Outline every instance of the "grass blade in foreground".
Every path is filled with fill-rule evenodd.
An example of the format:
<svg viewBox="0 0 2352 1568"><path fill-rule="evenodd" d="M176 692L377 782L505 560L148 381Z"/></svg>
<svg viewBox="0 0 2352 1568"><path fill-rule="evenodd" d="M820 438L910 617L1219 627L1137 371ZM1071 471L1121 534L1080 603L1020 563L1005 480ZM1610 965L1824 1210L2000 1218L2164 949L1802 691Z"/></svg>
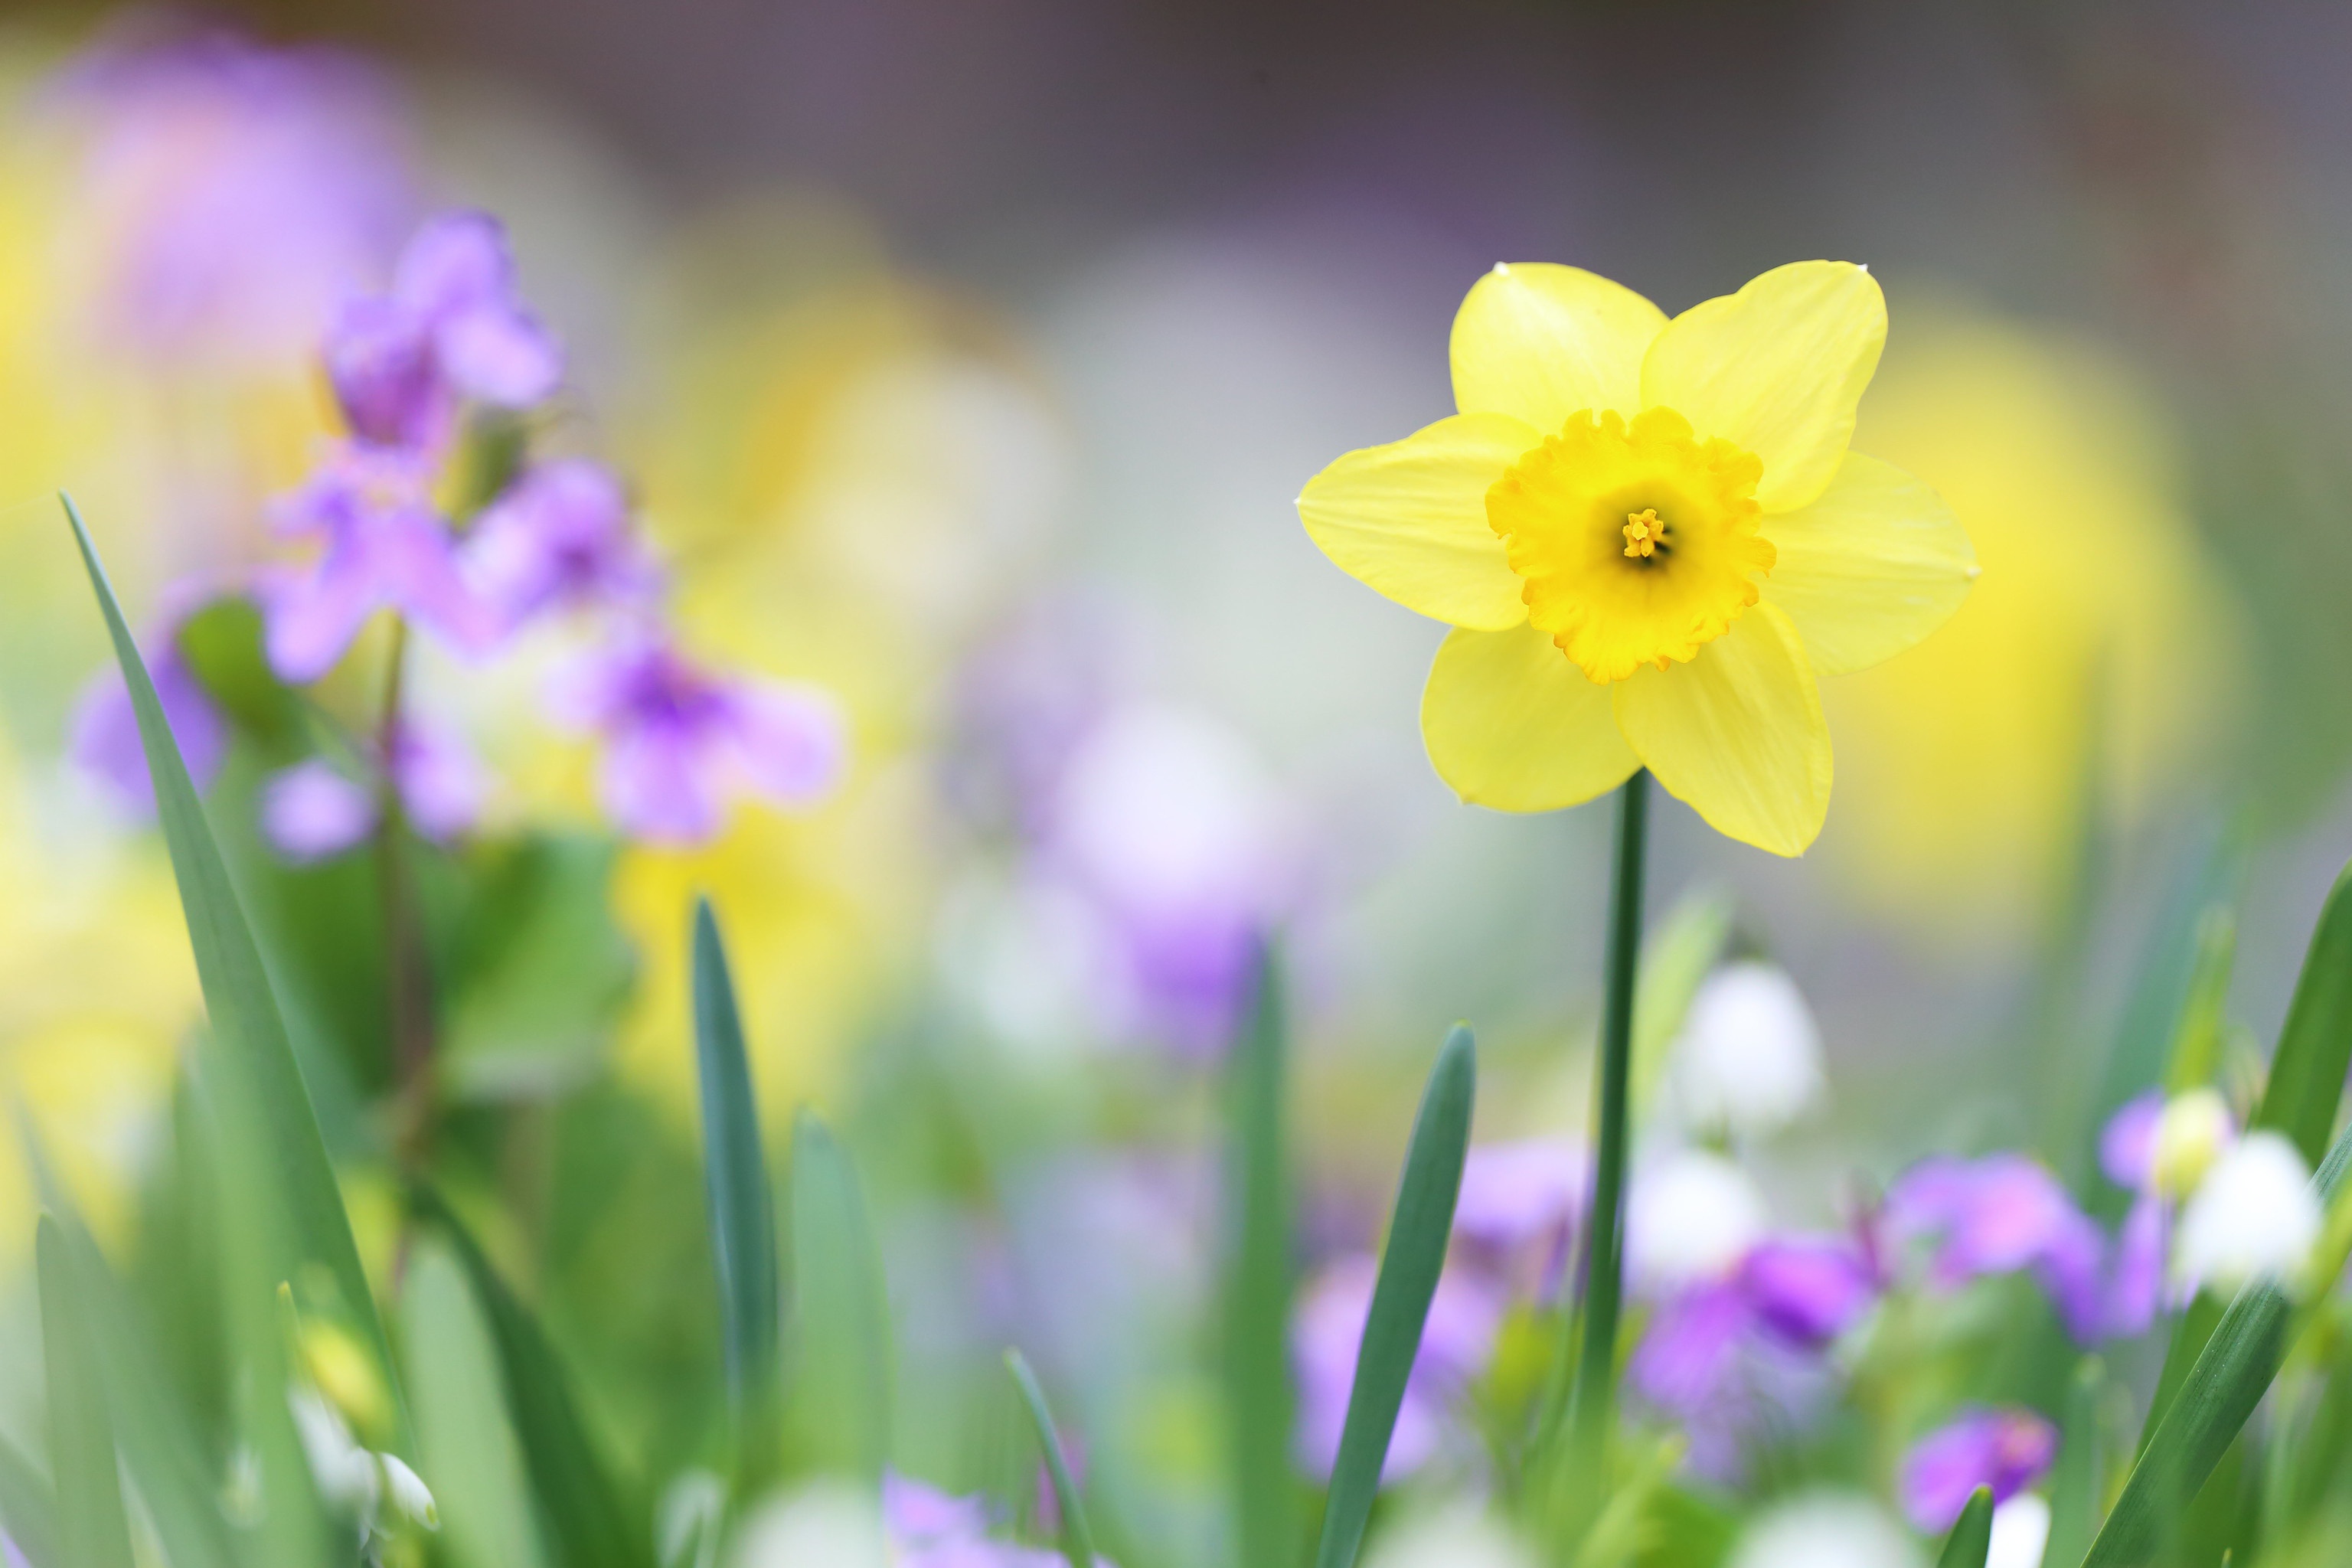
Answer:
<svg viewBox="0 0 2352 1568"><path fill-rule="evenodd" d="M2084 1557L2084 1568L2135 1568L2154 1559L2168 1528L2212 1473L2275 1377L2288 1347L2295 1303L2286 1290L2275 1283L2258 1282L2242 1289L2225 1312L2136 1462L2120 1498ZM2325 1206L2331 1206L2352 1167L2352 1130L2330 1151L2315 1181Z"/></svg>
<svg viewBox="0 0 2352 1568"><path fill-rule="evenodd" d="M1286 1332L1291 1296L1291 1190L1285 1130L1286 1027L1279 967L1271 951L1261 949L1256 964L1254 1006L1232 1060L1226 1188L1225 1301L1223 1348L1230 1463L1240 1562L1280 1564L1296 1553L1295 1489L1289 1456L1292 1413Z"/></svg>
<svg viewBox="0 0 2352 1568"><path fill-rule="evenodd" d="M189 932L207 1016L236 1081L236 1089L266 1128L277 1194L289 1218L300 1259L325 1267L343 1299L341 1305L365 1330L393 1391L404 1448L407 1424L389 1350L314 1112L254 937L153 686L91 540L70 498L61 496L131 696Z"/></svg>
<svg viewBox="0 0 2352 1568"><path fill-rule="evenodd" d="M1475 1047L1469 1029L1457 1026L1448 1037L1428 1082L1414 1124L1392 1219L1359 1353L1357 1368L1330 1484L1316 1568L1350 1568L1356 1559L1447 1247L1469 1137L1475 1087Z"/></svg>
<svg viewBox="0 0 2352 1568"><path fill-rule="evenodd" d="M37 1254L52 1463L55 1468L57 1543L60 1568L133 1568L112 1428L98 1363L66 1238L57 1222L44 1215L37 1225Z"/></svg>
<svg viewBox="0 0 2352 1568"><path fill-rule="evenodd" d="M59 1560L56 1531L56 1500L47 1481L30 1460L4 1437L0 1437L0 1524L34 1568L58 1568Z"/></svg>
<svg viewBox="0 0 2352 1568"><path fill-rule="evenodd" d="M1096 1553L1077 1489L1071 1477L1045 1399L1031 1368L1018 1351L1005 1352L1005 1365L1020 1393L1035 1427L1061 1518L1063 1551L1071 1568L1094 1568Z"/></svg>
<svg viewBox="0 0 2352 1568"><path fill-rule="evenodd" d="M722 1331L730 1397L736 1423L736 1463L744 1479L755 1483L763 1478L773 1458L781 1314L776 1240L769 1180L739 1009L718 924L707 899L697 902L692 940L693 1011L704 1140L705 1175L713 1254L719 1278Z"/></svg>
<svg viewBox="0 0 2352 1568"><path fill-rule="evenodd" d="M504 1374L508 1405L550 1536L550 1557L570 1568L652 1568L652 1530L618 1487L583 1423L562 1363L537 1321L504 1283L469 1233L436 1193L420 1186L411 1190L410 1203L420 1215L436 1223L448 1240L491 1331Z"/></svg>
<svg viewBox="0 0 2352 1568"><path fill-rule="evenodd" d="M1993 1507L1990 1489L1980 1486L1972 1493L1948 1537L1938 1561L1938 1568L1985 1568L1990 1552Z"/></svg>
<svg viewBox="0 0 2352 1568"><path fill-rule="evenodd" d="M891 1398L888 1307L879 1258L855 1167L821 1120L804 1110L796 1121L791 1168L793 1313L797 1329L792 1402L795 1437L802 1456L818 1467L877 1483L889 1454L888 1420Z"/></svg>
<svg viewBox="0 0 2352 1568"><path fill-rule="evenodd" d="M430 1235L417 1239L398 1305L416 1419L421 1468L434 1492L441 1518L445 1553L456 1568L542 1568L545 1563L520 1451L501 1386L495 1337L449 1245Z"/></svg>

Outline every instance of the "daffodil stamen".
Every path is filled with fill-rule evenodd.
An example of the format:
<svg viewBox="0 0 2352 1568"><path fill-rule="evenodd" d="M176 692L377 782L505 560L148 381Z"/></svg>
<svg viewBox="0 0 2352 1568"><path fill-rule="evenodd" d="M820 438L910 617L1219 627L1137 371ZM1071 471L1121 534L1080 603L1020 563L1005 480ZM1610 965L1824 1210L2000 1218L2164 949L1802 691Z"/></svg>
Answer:
<svg viewBox="0 0 2352 1568"><path fill-rule="evenodd" d="M1530 621L1596 684L1625 680L1644 665L1665 669L1724 634L1760 595L1756 577L1772 569L1776 548L1759 532L1762 515L1753 495L1762 467L1754 455L1727 440L1696 438L1687 419L1672 408L1652 407L1629 420L1615 411L1579 410L1558 432L1527 452L1486 493L1488 525L1506 541L1507 564L1520 578Z"/></svg>

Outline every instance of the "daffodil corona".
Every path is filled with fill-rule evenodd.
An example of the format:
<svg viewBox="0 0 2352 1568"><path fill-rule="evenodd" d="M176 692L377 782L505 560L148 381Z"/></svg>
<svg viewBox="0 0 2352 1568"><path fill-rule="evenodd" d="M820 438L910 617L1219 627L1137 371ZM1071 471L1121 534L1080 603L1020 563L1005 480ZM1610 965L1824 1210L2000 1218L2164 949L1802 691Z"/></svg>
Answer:
<svg viewBox="0 0 2352 1568"><path fill-rule="evenodd" d="M1452 625L1423 696L1423 734L1436 771L1465 800L1512 811L1556 810L1604 794L1643 765L1721 832L1780 854L1800 854L1821 830L1833 769L1815 677L1860 670L1912 645L1953 613L1977 570L1967 535L1932 490L1898 469L1848 449L1858 403L1885 342L1885 300L1865 268L1840 262L1786 265L1672 319L1624 287L1568 266L1501 265L1474 287L1454 321L1450 354L1458 413L1394 444L1346 454L1309 482L1298 503L1307 531L1336 563L1392 600Z"/></svg>

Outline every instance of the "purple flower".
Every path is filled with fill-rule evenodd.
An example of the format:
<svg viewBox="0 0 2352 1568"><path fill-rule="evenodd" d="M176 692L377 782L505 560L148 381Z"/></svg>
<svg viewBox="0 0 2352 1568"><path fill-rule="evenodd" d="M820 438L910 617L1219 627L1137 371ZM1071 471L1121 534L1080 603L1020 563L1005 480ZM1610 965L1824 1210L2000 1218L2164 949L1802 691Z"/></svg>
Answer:
<svg viewBox="0 0 2352 1568"><path fill-rule="evenodd" d="M136 351L167 357L274 364L307 352L338 300L384 267L415 210L399 116L379 75L355 57L326 47L267 48L223 30L190 27L150 16L116 27L59 75L52 104L77 133L79 156L61 237L68 267L94 291L102 335Z"/></svg>
<svg viewBox="0 0 2352 1568"><path fill-rule="evenodd" d="M149 815L155 809L153 788L128 689L119 668L110 668L94 678L79 698L72 727L70 754L79 765L104 781L126 805ZM146 663L167 722L197 791L206 790L223 761L227 737L226 720L179 653L176 617L152 637Z"/></svg>
<svg viewBox="0 0 2352 1568"><path fill-rule="evenodd" d="M1563 1139L1537 1138L1513 1142L1474 1146L1465 1162L1454 1222L1454 1237L1486 1266L1546 1300L1556 1293L1564 1272L1573 1232L1584 1212L1590 1157L1580 1142Z"/></svg>
<svg viewBox="0 0 2352 1568"><path fill-rule="evenodd" d="M813 805L837 784L845 761L845 740L839 710L829 698L814 688L720 677L698 668L661 637L633 634L591 658L555 695L563 716L601 734L604 744L600 784L606 809L625 831L656 842L693 845L719 832L733 798L750 795L788 808Z"/></svg>
<svg viewBox="0 0 2352 1568"><path fill-rule="evenodd" d="M2030 1410L1977 1408L1919 1440L1906 1456L1899 1485L1903 1505L1913 1524L1923 1532L1939 1533L1951 1528L1976 1488L1989 1485L1998 1504L2035 1482L2051 1466L2057 1446L2057 1430L2046 1420Z"/></svg>
<svg viewBox="0 0 2352 1568"><path fill-rule="evenodd" d="M1790 1237L1768 1240L1752 1248L1740 1267L1738 1289L1759 1324L1795 1347L1821 1349L1854 1324L1875 1301L1880 1283L1854 1246L1843 1237Z"/></svg>
<svg viewBox="0 0 2352 1568"><path fill-rule="evenodd" d="M376 825L378 807L375 795L316 757L276 773L263 785L258 805L263 836L280 855L298 864L310 864L339 855L362 841Z"/></svg>
<svg viewBox="0 0 2352 1568"><path fill-rule="evenodd" d="M1665 1303L1655 1312L1628 1363L1629 1381L1644 1397L1665 1409L1688 1418L1721 1398L1732 1377L1742 1343L1755 1325L1749 1304L1734 1283L1708 1283L1691 1288Z"/></svg>
<svg viewBox="0 0 2352 1568"><path fill-rule="evenodd" d="M1994 1153L1975 1161L1939 1157L1921 1163L1896 1182L1887 1194L1883 1219L1893 1240L1940 1237L1929 1270L1930 1283L1948 1290L1984 1275L2032 1270L2077 1342L2090 1342L2100 1334L2106 1314L2103 1277L2105 1239L2043 1166L2019 1153Z"/></svg>
<svg viewBox="0 0 2352 1568"><path fill-rule="evenodd" d="M470 830L478 818L490 784L479 760L456 735L409 717L394 735L389 767L407 822L425 839L442 844Z"/></svg>
<svg viewBox="0 0 2352 1568"><path fill-rule="evenodd" d="M311 567L268 573L259 584L268 659L281 678L298 683L317 679L338 661L371 616L383 609L399 612L466 653L480 652L495 638L496 622L463 580L446 528L432 502L432 465L419 454L346 444L300 489L278 503L276 521L281 532L320 539L324 549Z"/></svg>
<svg viewBox="0 0 2352 1568"><path fill-rule="evenodd" d="M1463 1271L1449 1269L1440 1277L1382 1468L1382 1481L1391 1482L1428 1463L1444 1445L1453 1404L1490 1357L1503 1303L1484 1282ZM1332 1264L1303 1292L1293 1317L1292 1347L1299 1394L1297 1448L1300 1463L1318 1477L1328 1476L1336 1458L1378 1270L1376 1258L1357 1254Z"/></svg>
<svg viewBox="0 0 2352 1568"><path fill-rule="evenodd" d="M643 607L658 594L660 572L630 527L629 504L618 480L602 465L581 459L565 459L536 465L477 519L464 547L463 568L475 591L509 629L548 607Z"/></svg>
<svg viewBox="0 0 2352 1568"><path fill-rule="evenodd" d="M550 395L562 375L562 352L552 337L519 302L503 229L487 215L462 211L428 221L402 252L389 296L355 298L346 303L327 336L325 355L329 377L353 435L373 445L424 450L436 447L447 437L458 402L470 400L502 408L525 408Z"/></svg>
<svg viewBox="0 0 2352 1568"><path fill-rule="evenodd" d="M2149 1191L2153 1188L2157 1135L2165 1107L2165 1097L2161 1090L2151 1090L2127 1102L2112 1116L2101 1133L2100 1160L2103 1173L2117 1185L2135 1192Z"/></svg>
<svg viewBox="0 0 2352 1568"><path fill-rule="evenodd" d="M1054 1568L1065 1561L1061 1553L988 1539L989 1510L980 1495L957 1497L887 1470L882 1483L883 1521L893 1563L903 1568ZM1111 1568L1108 1559L1097 1558L1098 1568Z"/></svg>

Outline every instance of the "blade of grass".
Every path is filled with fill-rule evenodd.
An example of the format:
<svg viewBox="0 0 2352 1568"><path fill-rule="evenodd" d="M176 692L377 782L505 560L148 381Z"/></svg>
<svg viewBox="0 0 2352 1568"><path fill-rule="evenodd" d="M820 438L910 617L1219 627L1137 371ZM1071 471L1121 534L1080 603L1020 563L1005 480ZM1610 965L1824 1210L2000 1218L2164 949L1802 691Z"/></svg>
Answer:
<svg viewBox="0 0 2352 1568"><path fill-rule="evenodd" d="M1993 1505L1990 1489L1980 1485L1970 1496L1951 1531L1938 1561L1938 1568L1984 1568L1990 1552Z"/></svg>
<svg viewBox="0 0 2352 1568"><path fill-rule="evenodd" d="M266 1134L278 1199L287 1212L299 1258L286 1260L277 1278L296 1278L302 1261L323 1266L342 1297L341 1307L367 1332L393 1393L403 1447L406 1448L406 1419L385 1338L315 1114L255 939L150 677L89 533L70 498L60 495L131 695L181 899L209 1021L243 1099L251 1103Z"/></svg>
<svg viewBox="0 0 2352 1568"><path fill-rule="evenodd" d="M1328 1493L1316 1562L1317 1568L1350 1568L1355 1562L1446 1252L1468 1142L1475 1088L1475 1053L1470 1030L1458 1026L1448 1036L1428 1080L1412 1131L1385 1248L1365 1327Z"/></svg>
<svg viewBox="0 0 2352 1568"><path fill-rule="evenodd" d="M2152 1560L2169 1528L2213 1473L2276 1374L2290 1343L2295 1301L2280 1284L2262 1280L2244 1288L2223 1313L2133 1468L2124 1490L2084 1558L2084 1568L2135 1568ZM2352 1129L2328 1152L2315 1181L2324 1205L2331 1208L2352 1166Z"/></svg>
<svg viewBox="0 0 2352 1568"><path fill-rule="evenodd" d="M773 1462L781 1319L776 1237L768 1172L740 1019L721 937L711 905L702 899L695 910L692 942L693 1009L704 1138L705 1172L712 1247L719 1280L722 1336L730 1404L736 1423L736 1461L740 1479L752 1486L764 1479Z"/></svg>
<svg viewBox="0 0 2352 1568"><path fill-rule="evenodd" d="M2096 1355L2081 1358L2068 1386L2061 1434L2061 1444L2051 1479L2052 1525L2043 1560L2056 1568L2079 1562L2095 1531L2105 1501L2099 1405L2105 1379L2104 1364Z"/></svg>
<svg viewBox="0 0 2352 1568"><path fill-rule="evenodd" d="M2352 1064L2352 866L2347 866L2332 888L2315 926L2273 1060L2267 1088L2251 1125L2276 1130L2294 1141L2308 1164L2319 1163L2334 1127L2339 1095Z"/></svg>
<svg viewBox="0 0 2352 1568"><path fill-rule="evenodd" d="M2332 888L2314 930L2273 1060L2265 1091L2249 1127L2277 1130L2294 1142L2307 1164L2319 1163L2335 1121L2341 1089L2352 1063L2352 866L2347 866ZM2221 1319L2221 1306L2208 1294L2200 1294L2177 1323L2140 1440L2144 1450Z"/></svg>
<svg viewBox="0 0 2352 1568"><path fill-rule="evenodd" d="M1094 1568L1097 1555L1078 1490L1071 1477L1049 1408L1032 1369L1017 1350L1007 1350L1004 1363L1025 1405L1036 1432L1060 1516L1062 1547L1070 1568Z"/></svg>
<svg viewBox="0 0 2352 1568"><path fill-rule="evenodd" d="M60 1568L133 1568L127 1518L121 1489L117 1452L103 1385L68 1243L58 1222L44 1214L37 1230L37 1265L41 1311L51 1458L55 1472L57 1536Z"/></svg>
<svg viewBox="0 0 2352 1568"><path fill-rule="evenodd" d="M1227 1228L1223 1354L1229 1453L1238 1555L1241 1564L1276 1564L1290 1561L1297 1551L1296 1488L1288 1458L1293 1411L1286 1338L1292 1290L1292 1192L1284 1125L1287 1033L1279 963L1270 948L1257 957L1253 1008L1232 1058L1226 1186Z"/></svg>
<svg viewBox="0 0 2352 1568"><path fill-rule="evenodd" d="M804 1109L796 1119L791 1164L793 1299L796 1335L792 1405L796 1442L803 1458L815 1467L877 1482L888 1458L891 1387L888 1306L880 1262L856 1173L846 1152L817 1117Z"/></svg>
<svg viewBox="0 0 2352 1568"><path fill-rule="evenodd" d="M238 1561L216 1500L216 1488L206 1463L199 1426L170 1379L134 1307L87 1231L68 1216L56 1220L67 1269L85 1326L85 1337L97 1352L96 1368L120 1450L158 1535L171 1554L174 1568L237 1568Z"/></svg>
<svg viewBox="0 0 2352 1568"><path fill-rule="evenodd" d="M34 1568L59 1568L55 1496L48 1481L29 1458L4 1437L0 1437L0 1525Z"/></svg>
<svg viewBox="0 0 2352 1568"><path fill-rule="evenodd" d="M411 1188L410 1205L444 1233L479 1303L496 1344L508 1401L532 1486L550 1532L551 1556L569 1568L653 1568L652 1529L632 1497L622 1490L583 1421L562 1363L537 1321L505 1284L468 1231L438 1194L421 1185Z"/></svg>
<svg viewBox="0 0 2352 1568"><path fill-rule="evenodd" d="M503 1394L495 1336L454 1253L437 1236L417 1240L406 1273L399 1305L418 1431L420 1470L435 1496L442 1521L442 1546L455 1568L541 1568L545 1558L531 1511L523 1459Z"/></svg>

